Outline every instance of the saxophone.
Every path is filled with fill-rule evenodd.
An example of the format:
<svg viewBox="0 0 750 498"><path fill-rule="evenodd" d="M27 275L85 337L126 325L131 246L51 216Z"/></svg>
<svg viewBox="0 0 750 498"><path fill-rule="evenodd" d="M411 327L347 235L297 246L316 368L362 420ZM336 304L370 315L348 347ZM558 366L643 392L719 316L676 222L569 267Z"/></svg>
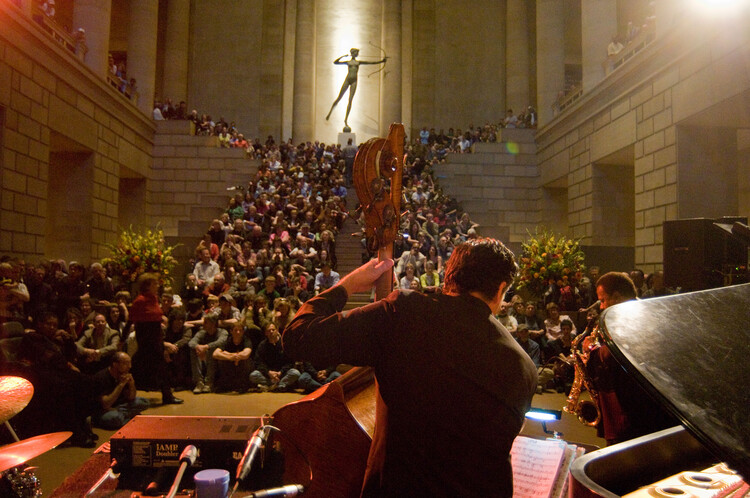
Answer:
<svg viewBox="0 0 750 498"><path fill-rule="evenodd" d="M586 368L591 352L601 347L601 334L597 324L590 334L581 334L572 341L571 348L571 355L574 362L574 380L566 404L563 408L563 411L577 416L580 422L588 426L594 427L598 425L601 417L599 407L598 392L594 389L586 372ZM583 389L588 390L593 401L585 400L580 400L580 395Z"/></svg>

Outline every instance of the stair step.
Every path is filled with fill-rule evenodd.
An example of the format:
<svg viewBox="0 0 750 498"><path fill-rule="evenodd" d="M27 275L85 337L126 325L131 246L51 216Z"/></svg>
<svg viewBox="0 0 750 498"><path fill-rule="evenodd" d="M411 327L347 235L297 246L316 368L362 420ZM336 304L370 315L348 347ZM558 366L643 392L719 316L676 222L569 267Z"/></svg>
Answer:
<svg viewBox="0 0 750 498"><path fill-rule="evenodd" d="M201 206L209 206L219 210L222 212L227 206L230 198L233 194L232 190L225 193L208 193L201 195ZM212 220L205 220L209 223Z"/></svg>
<svg viewBox="0 0 750 498"><path fill-rule="evenodd" d="M223 211L219 208L209 204L205 204L207 205L193 206L190 209L190 220L206 220L204 221L206 231L210 225L210 221L214 219L219 217Z"/></svg>
<svg viewBox="0 0 750 498"><path fill-rule="evenodd" d="M195 221L191 220L180 220L178 223L178 237L200 237L205 234L208 227L207 221L203 220L199 220Z"/></svg>

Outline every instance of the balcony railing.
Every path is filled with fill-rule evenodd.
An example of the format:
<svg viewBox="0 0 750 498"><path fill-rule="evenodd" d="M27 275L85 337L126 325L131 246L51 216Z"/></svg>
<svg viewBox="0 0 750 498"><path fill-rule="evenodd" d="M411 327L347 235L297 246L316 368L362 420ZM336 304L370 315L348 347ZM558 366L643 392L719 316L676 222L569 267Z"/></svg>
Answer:
<svg viewBox="0 0 750 498"><path fill-rule="evenodd" d="M71 52L77 55L82 61L87 50L85 42L85 35L81 32L75 36L70 34L45 13L36 2L32 7L32 18L50 35L52 39Z"/></svg>
<svg viewBox="0 0 750 498"><path fill-rule="evenodd" d="M656 36L655 23L653 21L646 24L641 30L621 51L614 55L608 57L603 63L606 77L624 64L654 40Z"/></svg>
<svg viewBox="0 0 750 498"><path fill-rule="evenodd" d="M583 94L583 89L582 84L579 83L571 88L568 92L561 96L555 103L555 107L556 113L562 112L567 108L574 104Z"/></svg>

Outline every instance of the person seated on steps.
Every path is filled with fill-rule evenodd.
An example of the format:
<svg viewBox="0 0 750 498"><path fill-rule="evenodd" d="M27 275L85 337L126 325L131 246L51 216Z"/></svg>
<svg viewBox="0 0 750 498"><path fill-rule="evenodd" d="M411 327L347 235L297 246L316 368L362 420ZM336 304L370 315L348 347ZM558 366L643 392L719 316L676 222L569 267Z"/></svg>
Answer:
<svg viewBox="0 0 750 498"><path fill-rule="evenodd" d="M218 315L215 313L210 313L204 316L202 328L196 332L188 344L190 348L191 366L192 377L194 384L193 394L198 394L212 392L216 373L217 363L213 356L214 349L224 346L229 335L226 330L218 327Z"/></svg>

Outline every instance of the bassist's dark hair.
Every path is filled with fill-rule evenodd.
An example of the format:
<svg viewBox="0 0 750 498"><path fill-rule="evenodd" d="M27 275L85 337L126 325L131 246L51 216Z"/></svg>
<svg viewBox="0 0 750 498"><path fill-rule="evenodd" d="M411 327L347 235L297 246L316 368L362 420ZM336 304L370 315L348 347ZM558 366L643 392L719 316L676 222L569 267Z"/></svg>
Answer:
<svg viewBox="0 0 750 498"><path fill-rule="evenodd" d="M510 286L517 272L517 267L513 253L501 242L495 239L487 238L469 239L456 247L446 265L444 291L455 294L476 291L488 299L494 298L501 283L505 282Z"/></svg>

